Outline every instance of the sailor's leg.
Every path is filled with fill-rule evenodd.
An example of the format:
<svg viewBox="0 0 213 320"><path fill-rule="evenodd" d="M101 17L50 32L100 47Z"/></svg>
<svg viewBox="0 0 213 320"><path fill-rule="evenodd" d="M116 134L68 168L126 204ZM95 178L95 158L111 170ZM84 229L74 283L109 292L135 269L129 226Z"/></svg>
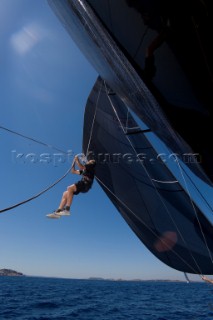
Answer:
<svg viewBox="0 0 213 320"><path fill-rule="evenodd" d="M71 206L73 198L74 192L76 192L77 189L75 184L72 185L67 188L67 193L66 206L69 207Z"/></svg>
<svg viewBox="0 0 213 320"><path fill-rule="evenodd" d="M65 206L67 202L68 191L65 191L63 194L60 204L58 209L62 210Z"/></svg>

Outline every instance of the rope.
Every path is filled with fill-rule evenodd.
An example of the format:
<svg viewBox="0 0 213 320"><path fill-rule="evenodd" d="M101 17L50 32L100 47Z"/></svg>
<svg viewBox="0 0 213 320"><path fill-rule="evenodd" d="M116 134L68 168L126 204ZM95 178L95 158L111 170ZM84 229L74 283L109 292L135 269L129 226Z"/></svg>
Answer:
<svg viewBox="0 0 213 320"><path fill-rule="evenodd" d="M49 148L51 148L60 152L64 154L66 154L68 153L64 151L59 149L60 148L55 147L52 145L48 144L36 139L30 137L22 134L18 132L12 130L2 126L0 126L0 129L4 130L8 132L19 136L26 139L34 142L38 144L40 144Z"/></svg>
<svg viewBox="0 0 213 320"><path fill-rule="evenodd" d="M178 183L178 181L177 180L171 181L164 181L153 179L151 180L158 183L167 184L171 184Z"/></svg>
<svg viewBox="0 0 213 320"><path fill-rule="evenodd" d="M109 0L107 2L108 10L109 18L112 31L114 33L112 20L111 9L110 5Z"/></svg>
<svg viewBox="0 0 213 320"><path fill-rule="evenodd" d="M37 198L49 190L57 184L63 179L67 176L70 171L70 167L65 174L60 178L52 184L37 194L25 200L11 206L3 209L1 211L0 209L0 213L2 213L15 208L26 203L31 201Z"/></svg>
<svg viewBox="0 0 213 320"><path fill-rule="evenodd" d="M213 209L211 205L204 196L198 188L192 179L187 172L181 165L180 163L180 166L183 173L184 171L185 177L186 175L191 182L191 185L192 183L195 189L196 189L200 196L212 212L213 212Z"/></svg>
<svg viewBox="0 0 213 320"><path fill-rule="evenodd" d="M94 116L93 119L91 128L90 132L90 136L87 147L86 154L86 158L88 155L88 153L91 140L92 137L94 124L96 116L98 103L102 87L102 82L99 90L97 99L96 103Z"/></svg>
<svg viewBox="0 0 213 320"><path fill-rule="evenodd" d="M187 283L190 283L190 281L186 272L184 272L184 275Z"/></svg>
<svg viewBox="0 0 213 320"><path fill-rule="evenodd" d="M70 167L67 172L60 178L52 184L37 194L25 200L6 208L0 210L0 213L3 213L33 200L37 198L52 188L68 175L69 171L70 173ZM53 146L54 145L47 144L43 142L38 140L22 134L2 126L0 126L0 130L1 129L16 135L21 136L21 137L32 141L47 147L54 149L63 153L65 154L67 153ZM90 143L92 136L93 128L96 115L96 111L93 119L90 137L87 148L86 156L87 155ZM102 83L98 94L98 95L96 103L96 109L97 111L97 107L101 90L102 88Z"/></svg>
<svg viewBox="0 0 213 320"><path fill-rule="evenodd" d="M139 51L141 46L143 43L145 37L149 29L149 27L147 26L144 31L144 32L141 37L140 41L134 54L133 57L135 59Z"/></svg>

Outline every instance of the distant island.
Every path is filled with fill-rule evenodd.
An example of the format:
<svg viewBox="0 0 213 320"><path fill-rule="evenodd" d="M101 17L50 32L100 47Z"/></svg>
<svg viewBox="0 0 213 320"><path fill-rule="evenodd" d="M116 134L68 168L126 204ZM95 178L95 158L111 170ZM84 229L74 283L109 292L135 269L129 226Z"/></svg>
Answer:
<svg viewBox="0 0 213 320"><path fill-rule="evenodd" d="M9 269L0 269L0 276L23 276L23 274L19 272Z"/></svg>

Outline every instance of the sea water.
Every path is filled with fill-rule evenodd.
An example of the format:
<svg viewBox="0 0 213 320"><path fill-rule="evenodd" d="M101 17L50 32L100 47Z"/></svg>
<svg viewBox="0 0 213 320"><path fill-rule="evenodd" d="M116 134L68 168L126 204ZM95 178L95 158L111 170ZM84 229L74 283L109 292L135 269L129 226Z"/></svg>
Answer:
<svg viewBox="0 0 213 320"><path fill-rule="evenodd" d="M213 320L213 285L204 283L162 282L124 281L94 280L79 280L48 278L27 277L0 277L0 320L10 319L15 320L66 320L78 319L95 320L161 320Z"/></svg>

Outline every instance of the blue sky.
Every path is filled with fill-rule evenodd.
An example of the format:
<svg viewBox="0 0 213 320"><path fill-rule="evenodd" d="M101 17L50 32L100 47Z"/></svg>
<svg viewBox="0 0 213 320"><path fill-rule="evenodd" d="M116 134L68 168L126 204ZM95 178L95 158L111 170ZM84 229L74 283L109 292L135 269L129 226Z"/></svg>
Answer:
<svg viewBox="0 0 213 320"><path fill-rule="evenodd" d="M82 55L51 10L46 1L42 0L31 1L27 0L0 0L0 7L0 64L1 68L0 77L1 96L0 125L59 148L67 152L71 150L73 154L81 153L84 108L88 96L98 74ZM50 221L44 216L57 208L62 193L68 185L76 182L76 176L70 174L52 189L37 199L10 211L0 214L0 268L11 268L29 275L81 278L94 277L133 279L177 279L184 280L183 274L164 265L151 254L137 238L114 207L96 182L89 193L75 197L72 208L72 216ZM71 165L71 157L58 156L58 151L43 146L4 131L0 130L1 201L0 210L33 196L61 177ZM49 157L49 162L41 161L45 155Z"/></svg>

